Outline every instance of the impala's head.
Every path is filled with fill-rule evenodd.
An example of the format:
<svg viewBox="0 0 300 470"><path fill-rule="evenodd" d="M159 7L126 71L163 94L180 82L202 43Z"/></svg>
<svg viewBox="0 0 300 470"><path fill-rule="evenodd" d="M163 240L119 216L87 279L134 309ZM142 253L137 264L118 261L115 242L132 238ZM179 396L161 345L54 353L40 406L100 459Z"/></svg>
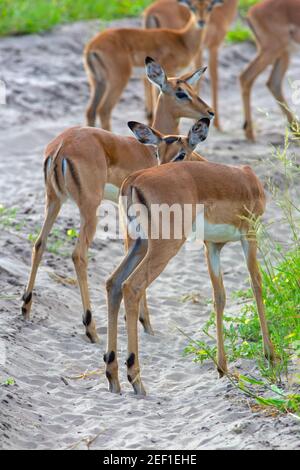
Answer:
<svg viewBox="0 0 300 470"><path fill-rule="evenodd" d="M195 155L193 153L197 146L207 138L209 132L210 120L206 118L203 118L196 122L190 130L187 137L171 135L165 136L156 130L146 125L132 121L128 123L129 128L130 128L139 142L145 145L151 145L157 147L157 157L160 165L171 162L179 162L185 160L196 160ZM203 159L200 156L199 159Z"/></svg>
<svg viewBox="0 0 300 470"><path fill-rule="evenodd" d="M225 0L177 0L180 4L184 5L192 11L195 15L197 19L199 27L202 29L204 28L209 20L211 14L215 7L222 6Z"/></svg>
<svg viewBox="0 0 300 470"><path fill-rule="evenodd" d="M201 118L205 118L212 119L214 116L214 112L198 95L193 87L200 79L207 69L206 67L199 69L193 73L189 73L177 78L168 78L164 70L161 65L148 56L145 61L146 65L146 73L149 80L151 82L159 88L161 92L160 99L164 100L169 112L177 119L184 117L197 120Z"/></svg>

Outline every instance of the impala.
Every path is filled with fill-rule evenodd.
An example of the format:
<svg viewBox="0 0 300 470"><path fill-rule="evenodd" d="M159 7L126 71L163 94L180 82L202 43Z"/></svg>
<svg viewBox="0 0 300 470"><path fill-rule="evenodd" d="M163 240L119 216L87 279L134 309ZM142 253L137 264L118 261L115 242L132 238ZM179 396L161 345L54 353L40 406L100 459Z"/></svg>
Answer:
<svg viewBox="0 0 300 470"><path fill-rule="evenodd" d="M127 176L140 169L158 165L155 150L142 145L132 137L121 137L104 130L87 127L76 127L66 130L49 143L45 151L44 169L46 196L46 214L42 230L37 239L33 249L31 273L23 298L22 312L25 319L29 318L33 299L32 295L37 273L49 234L64 202L70 197L79 208L81 221L80 234L73 254L73 258L81 293L84 314L83 319L87 335L92 342L98 341L95 322L92 315L87 279L88 249L95 235L97 220L97 210L102 201L107 183L118 189ZM198 119L202 116L206 122L213 117L213 113L207 104L201 100L191 86L199 78L205 69L200 70L179 78L168 79L161 66L148 57L146 68L149 79L158 84L161 90L154 121L160 130L169 129L171 133L176 133L180 116ZM140 317L146 332L152 333L145 302L141 302L141 312ZM110 191L109 198L113 199L116 195L114 191Z"/></svg>
<svg viewBox="0 0 300 470"><path fill-rule="evenodd" d="M258 50L258 54L241 75L240 79L244 109L245 119L244 128L247 139L254 141L255 137L253 128L250 101L251 93L254 82L259 75L270 65L272 65L272 71L267 83L268 88L275 98L290 123L293 123L295 117L290 110L283 94L282 85L284 77L288 69L290 57L291 53L300 48L300 0L264 0L251 8L248 13L248 21L256 39Z"/></svg>
<svg viewBox="0 0 300 470"><path fill-rule="evenodd" d="M153 223L153 207L158 205L179 206L183 209L188 205L191 209L192 217L190 224L182 233L203 221L204 229L203 241L205 246L208 268L213 288L216 316L218 353L217 358L218 370L221 377L228 372L223 335L223 315L225 304L225 294L220 263L220 252L227 242L241 241L251 279L261 325L265 355L269 360L274 360L274 350L269 336L262 296L262 283L257 261L257 244L252 223L264 214L266 201L263 186L249 166L235 167L211 163L207 161L184 161L179 164L174 162L195 157L194 148L203 140L203 126L194 126L187 138L175 137L165 145L164 139L151 128L146 129L136 124L130 124L140 141L158 147L160 159L164 160L164 153L168 153L168 160L172 162L162 166L137 172L127 178L121 187L120 211L123 215L129 249L124 259L107 282L108 322L108 347L104 358L110 391L120 393L120 386L118 376L117 347L117 329L120 304L123 298L126 312L128 340L127 374L136 394L145 395L145 390L141 378L138 351L138 328L139 304L149 286L160 274L169 262L178 252L186 240L186 236L164 238L160 229L158 238L151 238ZM136 220L132 207L139 212L143 208L144 216ZM170 218L170 232L174 234L176 229L174 219ZM197 210L198 205L204 205L204 220Z"/></svg>
<svg viewBox="0 0 300 470"><path fill-rule="evenodd" d="M165 70L168 76L174 76L189 66L198 50L198 46L203 34L202 16L197 12L191 14L188 22L182 30L161 29L148 30L131 28L109 29L96 35L86 46L84 54L84 61L91 88L91 96L89 105L87 109L87 122L89 126L95 126L96 114L98 113L103 129L111 130L111 114L114 107L117 103L131 75L134 66L140 67L144 65L145 56L153 57Z"/></svg>
<svg viewBox="0 0 300 470"><path fill-rule="evenodd" d="M212 3L211 0L158 0L145 10L144 15L144 24L145 28L164 28L181 29L189 20L190 16L190 12L188 8L184 8L183 5L190 6L198 11L202 18L203 26L206 26L204 35L198 46L198 51L195 57L196 68L201 67L202 61L202 53L204 49L209 49L209 68L211 84L212 98L213 108L215 112L214 126L220 130L219 110L218 103L218 58L219 50L223 42L229 28L237 13L238 0L216 0ZM147 115L152 119L151 107L154 99L149 88L149 84L145 81Z"/></svg>

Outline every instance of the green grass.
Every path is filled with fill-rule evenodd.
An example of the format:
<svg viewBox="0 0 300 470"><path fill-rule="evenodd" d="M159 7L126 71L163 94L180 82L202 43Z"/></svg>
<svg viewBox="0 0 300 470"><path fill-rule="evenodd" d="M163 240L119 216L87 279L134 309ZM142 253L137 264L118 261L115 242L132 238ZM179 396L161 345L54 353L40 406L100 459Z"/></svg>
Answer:
<svg viewBox="0 0 300 470"><path fill-rule="evenodd" d="M50 29L59 24L82 20L97 19L110 20L123 17L136 16L140 14L151 2L151 0L46 0L0 0L0 36L20 34L25 34L38 33ZM227 39L230 42L239 42L252 39L249 29L241 24L237 24L228 34ZM258 0L240 0L240 13L244 16L251 5L256 4Z"/></svg>
<svg viewBox="0 0 300 470"><path fill-rule="evenodd" d="M278 188L271 179L268 186L273 200L281 210L282 220L290 229L290 237L289 250L277 243L270 234L270 229L259 222L255 228L260 244L260 252L262 259L261 271L263 282L263 297L272 341L275 347L278 360L273 367L264 359L259 321L256 307L251 290L235 292L234 297L239 303L236 314L224 316L224 327L225 345L228 358L231 362L241 359L256 360L259 377L246 377L242 374L237 380L228 377L239 389L256 400L259 405L272 407L280 411L295 413L300 416L300 395L295 395L293 387L289 391L289 384L300 384L300 256L300 222L299 191L295 190L300 177L300 169L296 162L296 157L290 149L290 143L296 139L292 131L287 131L284 148L274 148L270 159L266 158L271 174L275 174L275 170L282 175L282 185ZM215 329L215 316L213 313L205 325L200 340L191 340L185 352L193 355L195 361L201 363L207 360L215 362L216 352ZM262 389L266 394L260 395ZM272 229L276 234L276 226Z"/></svg>
<svg viewBox="0 0 300 470"><path fill-rule="evenodd" d="M238 21L227 34L226 37L226 41L229 43L238 43L248 41L252 41L254 40L254 36L251 30L247 27L240 21Z"/></svg>
<svg viewBox="0 0 300 470"><path fill-rule="evenodd" d="M251 7L256 4L262 0L239 0L239 10L242 15L245 16L250 7Z"/></svg>
<svg viewBox="0 0 300 470"><path fill-rule="evenodd" d="M54 228L49 236L47 250L53 254L65 257L69 256L71 248L72 248L79 235L75 228L68 229ZM4 229L12 234L22 236L22 231L29 229L28 224L25 219L21 219L20 210L16 207L5 207L0 204L0 229ZM35 227L34 232L28 234L28 240L34 245L40 231L40 227Z"/></svg>
<svg viewBox="0 0 300 470"><path fill-rule="evenodd" d="M128 16L135 16L141 13L144 8L152 2L148 0L48 0L0 0L0 35L24 34L41 32L49 29L58 24L97 18L107 20Z"/></svg>

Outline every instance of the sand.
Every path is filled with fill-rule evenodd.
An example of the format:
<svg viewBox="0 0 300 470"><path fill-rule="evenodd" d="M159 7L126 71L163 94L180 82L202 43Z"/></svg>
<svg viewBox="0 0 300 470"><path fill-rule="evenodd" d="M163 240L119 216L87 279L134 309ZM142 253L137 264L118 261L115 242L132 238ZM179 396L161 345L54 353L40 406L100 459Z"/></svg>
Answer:
<svg viewBox="0 0 300 470"><path fill-rule="evenodd" d="M122 242L96 240L91 250L89 277L93 309L101 340L98 345L92 345L85 339L81 319L81 303L78 286L70 284L64 285L53 279L53 275L75 278L71 257L47 252L38 275L31 321L26 323L20 318L20 300L29 273L31 246L28 235L36 232L42 221L44 200L43 191L42 160L43 148L57 133L70 126L83 123L84 110L88 99L88 88L81 58L83 46L100 25L96 21L60 27L43 35L0 39L0 78L6 81L8 89L8 105L0 107L0 203L7 207L18 207L17 219L21 225L21 231L0 227L0 322L1 348L6 350L6 362L0 365L1 382L10 377L14 377L15 385L0 388L0 448L11 449L292 449L300 447L299 423L290 416L267 417L264 413L251 411L250 402L233 388L226 379L219 380L213 364L208 362L203 365L193 363L191 357L183 357L183 351L188 341L177 328L196 339L201 337L201 329L211 313L211 289L202 251L198 253L182 250L148 291L155 337L149 337L140 330L140 343L142 371L148 395L145 399L135 397L125 376L126 336L122 310L120 316L119 339L120 374L123 392L120 396L108 393L102 358L106 345L106 307L104 282L123 256ZM222 133L212 130L208 140L199 149L208 159L229 164L250 163L265 182L270 173L265 161L270 152L270 143L279 144L283 142L284 120L276 104L265 87L266 74L259 78L255 88L253 105L258 134L257 144L248 144L243 137L241 102L237 79L239 73L256 51L252 44L225 46L220 57L220 93ZM143 72L139 70L135 74L113 115L113 130L121 134L130 134L125 123L129 120L144 121L142 84L139 78ZM248 286L248 278L240 246L233 244L225 248L222 259L228 297L227 312L237 313L242 306L231 298L231 291ZM277 221L272 229L277 239L284 242L290 238L287 229L280 222L280 213L270 200L265 219ZM59 229L78 227L78 216L75 207L67 203L57 223ZM288 80L298 79L300 72L300 55L292 61L286 82L286 95L292 99ZM239 361L229 366L242 372L256 371L254 361ZM183 296L197 292L199 303L179 301ZM206 77L202 95L209 102L209 77ZM84 379L73 379L87 371L99 372ZM125 20L114 24L138 24L138 20ZM62 249L70 255L73 247L71 243ZM190 124L184 121L183 130L187 130Z"/></svg>

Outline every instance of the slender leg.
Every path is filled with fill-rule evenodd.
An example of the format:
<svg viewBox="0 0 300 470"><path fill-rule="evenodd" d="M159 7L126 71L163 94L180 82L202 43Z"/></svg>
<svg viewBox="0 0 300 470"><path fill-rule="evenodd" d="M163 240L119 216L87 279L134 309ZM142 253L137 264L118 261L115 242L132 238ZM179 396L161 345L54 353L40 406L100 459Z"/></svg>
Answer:
<svg viewBox="0 0 300 470"><path fill-rule="evenodd" d="M23 297L22 313L25 319L29 319L32 303L32 294L34 286L39 265L46 247L47 239L61 208L61 202L54 192L46 196L46 213L44 223L41 231L35 243L32 254L32 264L30 276L29 281L24 294Z"/></svg>
<svg viewBox="0 0 300 470"><path fill-rule="evenodd" d="M95 79L91 79L90 82L91 95L89 103L86 112L86 118L87 126L89 126L94 127L96 123L96 113L100 103L105 93L106 86L104 81L98 81Z"/></svg>
<svg viewBox="0 0 300 470"><path fill-rule="evenodd" d="M200 48L199 48L198 52L194 60L195 68L196 69L200 69L203 65L203 51L202 47ZM198 94L200 93L203 76L197 83L194 87Z"/></svg>
<svg viewBox="0 0 300 470"><path fill-rule="evenodd" d="M274 361L275 355L274 348L270 339L269 334L268 327L265 314L265 310L262 295L262 283L261 276L258 265L257 260L257 242L252 240L248 240L244 239L242 242L242 245L249 272L251 277L252 285L253 292L255 297L260 321L264 347L264 353L268 360Z"/></svg>
<svg viewBox="0 0 300 470"><path fill-rule="evenodd" d="M241 75L240 78L245 117L245 122L244 127L246 138L253 141L255 140L253 128L252 119L250 100L251 92L253 84L258 75L262 73L268 65L272 64L276 58L277 54L276 51L271 51L267 50L259 53L256 58L252 61Z"/></svg>
<svg viewBox="0 0 300 470"><path fill-rule="evenodd" d="M87 277L88 255L88 249L91 244L95 234L97 223L97 205L93 208L89 204L84 211L84 206L81 207L81 225L79 238L72 256L80 289L84 313L83 318L83 323L86 328L86 334L92 343L95 343L99 341L96 329L96 325L92 316Z"/></svg>
<svg viewBox="0 0 300 470"><path fill-rule="evenodd" d="M142 325L144 329L144 332L152 336L154 336L154 331L151 325L150 319L149 308L148 310L146 291L142 296L139 307L139 320Z"/></svg>
<svg viewBox="0 0 300 470"><path fill-rule="evenodd" d="M218 73L218 47L212 47L210 50L210 55L209 64L211 84L213 101L213 111L215 112L214 125L218 130L221 130L219 119L218 95L218 84L219 80Z"/></svg>
<svg viewBox="0 0 300 470"><path fill-rule="evenodd" d="M209 272L213 288L214 296L214 302L216 315L217 337L218 355L217 360L218 366L218 370L220 377L224 377L224 373L227 373L227 362L224 344L223 321L223 316L226 300L226 295L224 287L220 263L220 254L221 250L224 245L215 243L207 242L206 245L206 255Z"/></svg>
<svg viewBox="0 0 300 470"><path fill-rule="evenodd" d="M144 257L147 251L147 240L138 239L133 243L132 243L124 259L112 275L107 281L106 285L107 293L108 315L108 327L107 352L104 357L104 360L106 364L106 375L109 382L109 388L111 392L118 393L120 392L120 386L118 376L117 347L117 339L118 317L120 307L123 295L122 292L122 284L140 263Z"/></svg>
<svg viewBox="0 0 300 470"><path fill-rule="evenodd" d="M139 319L144 329L145 333L150 334L148 335L154 336L154 332L153 329L151 325L149 311L147 303L147 299L146 292L145 292L142 297L139 308ZM126 254L132 245L135 242L127 236L125 240L125 244ZM126 316L125 319L126 321Z"/></svg>
<svg viewBox="0 0 300 470"><path fill-rule="evenodd" d="M290 124L294 121L294 117L289 108L283 93L282 87L283 79L287 71L289 64L289 53L285 51L282 56L277 59L274 65L269 79L267 83L268 87L280 106L283 112L287 117Z"/></svg>
<svg viewBox="0 0 300 470"><path fill-rule="evenodd" d="M184 242L181 240L149 240L149 245L147 254L139 265L123 284L122 288L127 320L128 346L127 371L129 381L132 385L136 394L141 395L146 394L141 378L138 351L138 324L139 306L142 296L147 288L159 275L163 270L169 261L178 251Z"/></svg>
<svg viewBox="0 0 300 470"><path fill-rule="evenodd" d="M97 111L101 122L102 128L106 130L111 131L111 116L113 109L118 102L130 78L132 69L131 65L126 62L128 61L123 61L123 67L121 70L122 63L119 63L117 58L116 63L115 70L111 67L109 75L107 79L107 84L108 84L105 95L100 103Z"/></svg>

